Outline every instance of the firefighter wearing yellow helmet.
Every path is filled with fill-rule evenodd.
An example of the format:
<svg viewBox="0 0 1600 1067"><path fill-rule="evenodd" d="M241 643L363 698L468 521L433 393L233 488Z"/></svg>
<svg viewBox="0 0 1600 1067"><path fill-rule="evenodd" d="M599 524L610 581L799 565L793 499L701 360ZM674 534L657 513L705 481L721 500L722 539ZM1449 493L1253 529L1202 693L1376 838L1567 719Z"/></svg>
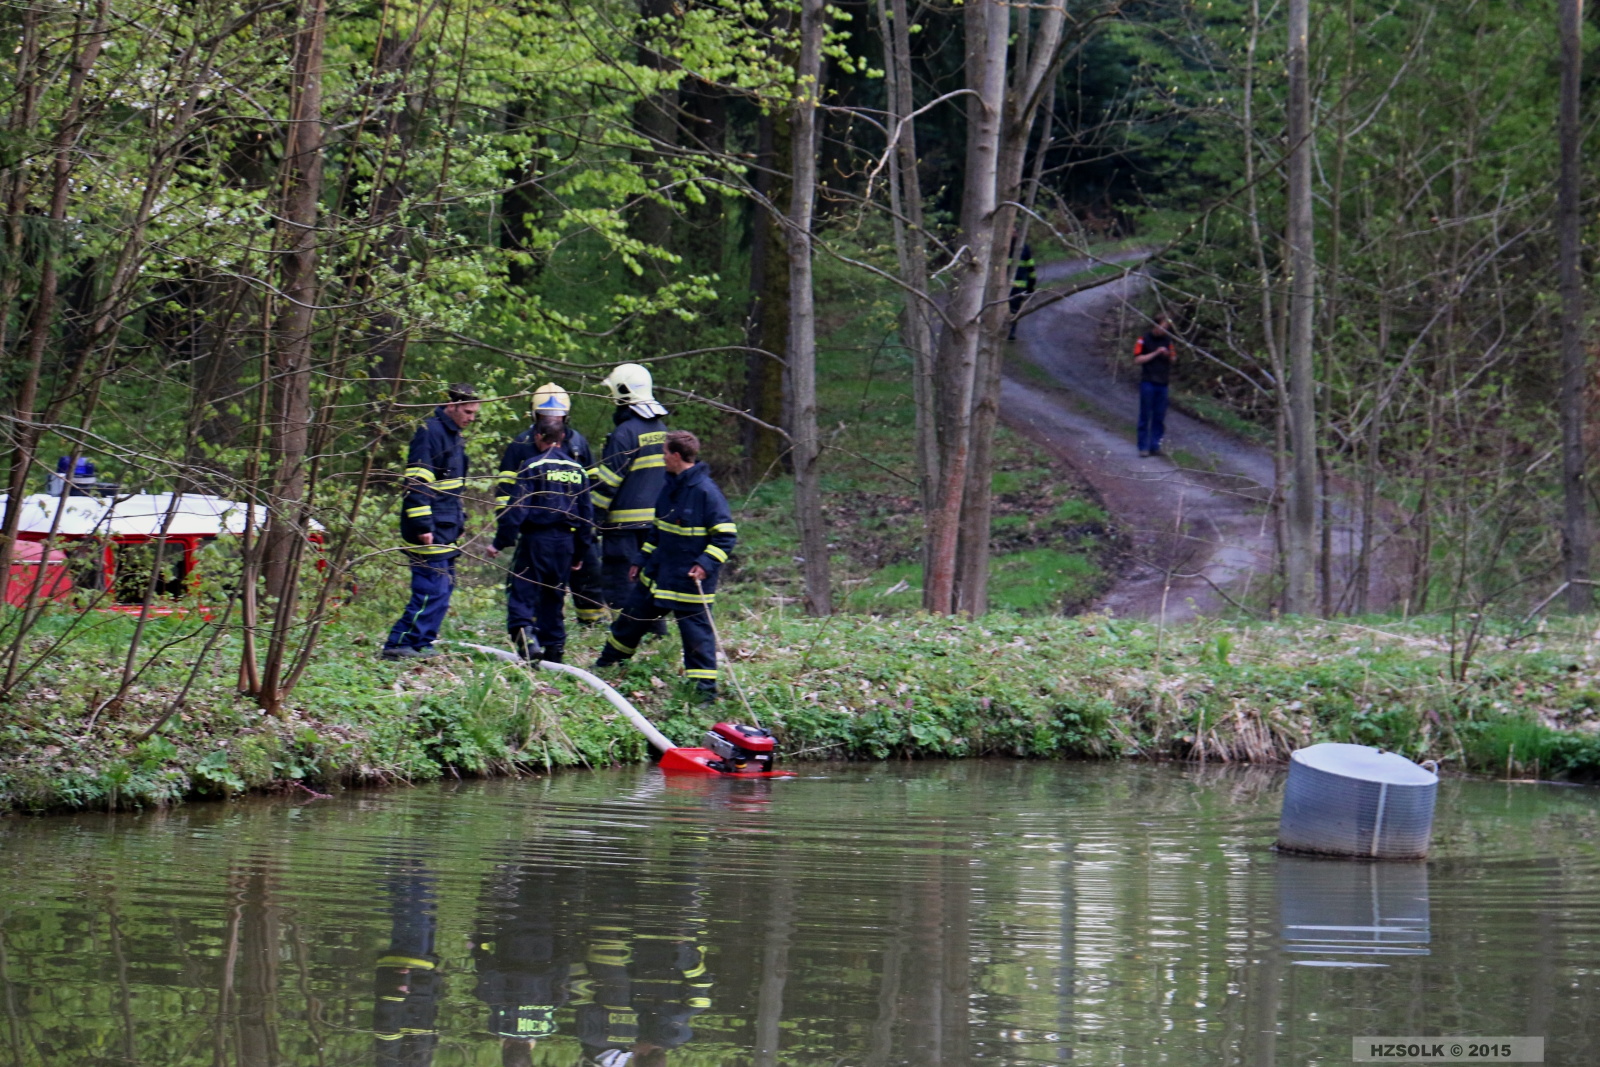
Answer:
<svg viewBox="0 0 1600 1067"><path fill-rule="evenodd" d="M493 551L515 547L507 578L507 628L519 650L525 643L521 635L535 627L541 586L531 579L540 570L534 557L536 541L511 525L514 514L508 508L515 494L519 472L543 454L535 441L538 424L559 422L566 432L559 448L586 471L595 465L592 449L584 435L570 425L571 400L564 389L552 382L539 387L532 396L533 424L513 438L504 451L499 468L495 503L499 519ZM579 621L587 625L601 620L603 613L600 592L600 567L598 546L590 538L590 548L577 563L582 564L570 574L568 585ZM549 659L553 649L545 647L543 658Z"/></svg>
<svg viewBox="0 0 1600 1067"><path fill-rule="evenodd" d="M605 603L615 610L620 609L630 593L629 571L644 534L653 528L655 503L665 483L666 472L663 446L668 428L664 420L669 412L653 397L653 382L649 369L633 363L620 365L602 382L615 400L614 429L605 441L601 461L590 470L595 520L601 532L602 578Z"/></svg>

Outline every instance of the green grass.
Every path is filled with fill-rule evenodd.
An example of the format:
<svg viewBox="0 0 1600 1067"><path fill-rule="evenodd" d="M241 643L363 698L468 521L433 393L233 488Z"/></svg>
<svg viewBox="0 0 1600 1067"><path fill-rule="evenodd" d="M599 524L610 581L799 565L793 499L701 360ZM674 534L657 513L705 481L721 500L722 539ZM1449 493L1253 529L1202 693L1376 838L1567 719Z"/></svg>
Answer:
<svg viewBox="0 0 1600 1067"><path fill-rule="evenodd" d="M1513 777L1600 776L1600 673L1587 644L1597 619L1578 619L1527 639L1502 622L1490 627L1466 679L1458 681L1448 626L1437 621L1279 622L1210 621L1174 630L1106 618L1064 618L1038 610L1076 579L1074 556L1040 548L996 561L994 593L1013 604L980 619L936 618L911 611L915 595L882 583L915 578L915 563L890 568L854 589L852 611L822 621L798 616L792 607L719 604L718 622L735 678L762 722L777 731L787 752L833 757L1004 755L1273 760L1318 741L1352 741L1446 762L1446 768ZM489 775L642 760L645 745L601 700L567 680L461 655L405 667L375 661L376 634L404 599L400 576L380 576L335 624L282 719L264 715L233 691L239 649L230 639L199 660L200 680L182 714L148 742L136 738L169 703L197 656L159 656L121 707L105 710L88 730L89 709L106 696L126 651L130 620L108 616L43 668L6 708L0 735L0 809L144 807L255 790L423 780L444 775ZM736 699L709 710L691 702L675 635L648 645L611 680L671 737L691 739L717 718L744 715ZM501 610L491 568L475 564L458 595L445 637L501 644ZM582 663L601 647L599 631L578 631L568 642L571 661ZM152 643L180 637L189 623L171 618L152 625ZM872 605L906 596L899 614ZM67 624L65 614L46 621L46 631Z"/></svg>

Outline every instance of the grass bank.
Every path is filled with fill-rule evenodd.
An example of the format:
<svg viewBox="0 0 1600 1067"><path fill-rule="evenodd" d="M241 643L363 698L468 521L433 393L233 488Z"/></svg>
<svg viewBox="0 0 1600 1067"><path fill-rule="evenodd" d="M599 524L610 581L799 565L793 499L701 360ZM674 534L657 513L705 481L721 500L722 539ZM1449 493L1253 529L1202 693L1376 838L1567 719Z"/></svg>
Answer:
<svg viewBox="0 0 1600 1067"><path fill-rule="evenodd" d="M1510 632L1482 636L1467 667L1448 629L1432 622L1300 623L1211 622L1162 633L1149 624L998 613L978 621L856 613L817 621L749 601L723 610L727 654L755 714L779 734L788 759L963 757L981 755L1271 761L1318 741L1354 741L1442 761L1449 770L1517 777L1594 776L1600 768L1600 669L1591 621L1520 638ZM645 744L604 703L570 680L460 655L403 668L374 659L375 606L357 606L336 625L284 718L267 717L233 692L238 652L223 642L204 657L186 705L150 740L135 740L170 704L196 661L178 653L152 663L126 701L93 715L126 652L128 620L109 616L67 656L41 667L31 690L9 707L0 737L0 807L10 811L146 806L255 790L324 790L333 785L402 783L454 776L526 773L647 759ZM679 678L676 636L646 648L613 681L672 738L690 744L716 717L745 717L733 693L715 710L696 707ZM449 637L497 642L499 626L495 589L464 587ZM186 624L178 617L157 623L155 642L180 639ZM598 648L593 631L573 641L575 663Z"/></svg>

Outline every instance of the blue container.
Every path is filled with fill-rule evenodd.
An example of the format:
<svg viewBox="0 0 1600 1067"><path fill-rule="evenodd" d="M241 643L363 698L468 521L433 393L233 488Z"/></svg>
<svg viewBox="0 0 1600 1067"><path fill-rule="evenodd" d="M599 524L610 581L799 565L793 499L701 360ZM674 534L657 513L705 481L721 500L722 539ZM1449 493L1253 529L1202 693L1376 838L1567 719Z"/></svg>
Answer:
<svg viewBox="0 0 1600 1067"><path fill-rule="evenodd" d="M1398 755L1361 745L1330 743L1312 746L1293 752L1281 815L1278 848L1286 851L1379 859L1421 859L1429 849L1438 775Z"/></svg>

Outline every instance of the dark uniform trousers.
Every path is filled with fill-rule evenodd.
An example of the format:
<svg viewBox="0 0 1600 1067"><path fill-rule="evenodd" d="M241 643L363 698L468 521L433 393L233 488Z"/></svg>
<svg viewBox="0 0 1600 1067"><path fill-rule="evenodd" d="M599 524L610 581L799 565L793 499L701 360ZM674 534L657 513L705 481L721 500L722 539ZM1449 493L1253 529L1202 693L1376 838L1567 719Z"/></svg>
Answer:
<svg viewBox="0 0 1600 1067"><path fill-rule="evenodd" d="M410 601L391 630L385 643L386 648L427 649L437 639L441 625L448 611L455 582L455 566L458 555L453 553L447 556L421 557L409 554L411 585Z"/></svg>
<svg viewBox="0 0 1600 1067"><path fill-rule="evenodd" d="M617 611L622 611L635 590L636 583L629 580L629 572L640 552L641 539L648 530L607 530L602 535L602 585L605 604Z"/></svg>
<svg viewBox="0 0 1600 1067"><path fill-rule="evenodd" d="M684 654L684 665L688 677L695 680L698 688L716 690L717 652L709 605L697 604L674 608L656 599L652 590L641 581L634 584L617 620L613 622L599 665L604 666L630 658L636 651L641 640L670 614L676 617Z"/></svg>
<svg viewBox="0 0 1600 1067"><path fill-rule="evenodd" d="M566 636L563 607L573 560L573 534L566 526L550 525L523 532L518 539L508 578L507 596L509 632L514 634L524 627L534 628L539 644L552 653L564 647Z"/></svg>
<svg viewBox="0 0 1600 1067"><path fill-rule="evenodd" d="M568 585L578 621L586 624L600 621L603 617L607 599L605 595L600 541L597 537L590 545L584 557L581 569L569 575Z"/></svg>

